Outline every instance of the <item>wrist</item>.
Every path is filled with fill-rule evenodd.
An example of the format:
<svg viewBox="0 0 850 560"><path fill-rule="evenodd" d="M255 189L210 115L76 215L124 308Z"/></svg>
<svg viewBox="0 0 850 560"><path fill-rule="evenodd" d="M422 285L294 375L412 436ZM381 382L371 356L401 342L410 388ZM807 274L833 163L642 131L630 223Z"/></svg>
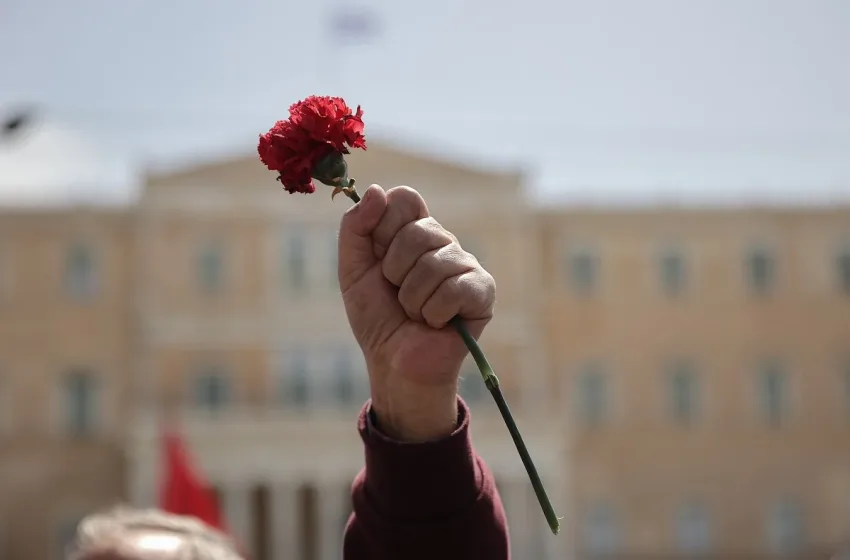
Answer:
<svg viewBox="0 0 850 560"><path fill-rule="evenodd" d="M372 389L372 412L377 422L378 429L386 436L397 441L409 443L418 443L445 438L452 434L457 427L458 414L457 385L429 386L414 385L402 380L393 380L376 387L374 381Z"/></svg>

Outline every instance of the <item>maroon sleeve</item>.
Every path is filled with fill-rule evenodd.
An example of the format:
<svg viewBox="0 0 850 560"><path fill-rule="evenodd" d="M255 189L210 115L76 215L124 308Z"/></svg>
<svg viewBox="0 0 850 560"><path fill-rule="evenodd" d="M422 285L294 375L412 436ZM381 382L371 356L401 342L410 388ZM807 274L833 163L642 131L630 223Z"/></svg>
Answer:
<svg viewBox="0 0 850 560"><path fill-rule="evenodd" d="M508 530L505 515L492 473L473 449L469 431L470 412L465 403L459 398L458 427L449 437L438 441L413 444L393 441L381 433L375 425L368 402L361 412L357 426L365 446L365 468L357 475L352 488L353 512L345 531L343 560L462 560L506 560L510 559Z"/></svg>

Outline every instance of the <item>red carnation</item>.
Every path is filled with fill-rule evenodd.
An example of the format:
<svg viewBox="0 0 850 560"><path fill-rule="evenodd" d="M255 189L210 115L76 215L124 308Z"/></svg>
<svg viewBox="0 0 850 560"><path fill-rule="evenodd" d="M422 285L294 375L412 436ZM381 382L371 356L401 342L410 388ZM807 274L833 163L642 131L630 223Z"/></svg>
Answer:
<svg viewBox="0 0 850 560"><path fill-rule="evenodd" d="M324 180L315 173L317 166L331 155L349 154L349 148L366 149L362 117L363 111L358 105L355 115L341 97L311 96L290 106L290 119L279 121L265 134L260 136L258 150L260 158L269 170L277 171L285 190L291 193L315 193L314 177Z"/></svg>

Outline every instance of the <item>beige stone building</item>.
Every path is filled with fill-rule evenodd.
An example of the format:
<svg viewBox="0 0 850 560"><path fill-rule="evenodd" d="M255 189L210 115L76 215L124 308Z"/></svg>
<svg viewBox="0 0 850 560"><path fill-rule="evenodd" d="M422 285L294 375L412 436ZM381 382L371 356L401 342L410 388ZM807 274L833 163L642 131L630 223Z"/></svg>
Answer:
<svg viewBox="0 0 850 560"><path fill-rule="evenodd" d="M468 367L460 389L473 406L475 443L497 475L510 520L515 559L594 558L614 554L636 557L737 556L834 546L850 533L850 209L740 210L627 210L537 209L528 204L521 174L484 172L379 146L351 157L352 174L362 183L409 184L423 192L433 213L494 273L499 293L497 316L482 340L566 528L559 538L549 534L510 439L475 370ZM66 208L41 212L7 209L0 218L0 559L57 558L74 521L86 512L124 498L139 505L155 505L160 472L159 421L166 413L179 420L195 459L215 485L230 524L257 559L337 560L351 479L363 462L353 418L368 392L364 367L347 325L335 280L336 230L347 199L283 194L271 174L250 155L149 176L138 201L123 211Z"/></svg>
<svg viewBox="0 0 850 560"><path fill-rule="evenodd" d="M132 496L138 503L154 503L158 472L157 403L175 403L195 455L217 487L230 523L259 559L296 551L296 557L324 560L338 559L343 526L350 512L349 487L364 458L352 421L369 392L364 365L348 328L336 281L336 240L340 216L351 202L342 197L331 203L329 191L310 196L284 194L272 175L252 156L150 177L136 211L140 367L144 398L128 438ZM534 221L523 205L521 176L485 174L378 147L351 157L352 176L388 186L408 182L421 188L433 213L479 254L499 280L499 316L482 340L523 425L540 469L558 497L566 485L565 442L556 423L546 428L535 406L545 379L543 336L532 314L533 278L523 271L534 268ZM563 539L541 539L545 529L521 464L497 412L485 398L480 379L470 370L462 389L474 403L476 443L498 476L511 512L517 557L560 558L565 552Z"/></svg>
<svg viewBox="0 0 850 560"><path fill-rule="evenodd" d="M538 217L543 251L541 320L546 324L552 390L570 413L570 454L574 523L570 524L577 550L585 554L623 551L642 557L713 554L725 558L820 551L821 556L850 534L850 207L788 210L573 210L541 213Z"/></svg>
<svg viewBox="0 0 850 560"><path fill-rule="evenodd" d="M132 373L135 322L129 302L135 287L132 262L132 220L126 211L74 209L0 212L0 559L61 558L63 542L72 534L77 520L91 510L108 504L126 494L125 429L129 420L127 382Z"/></svg>

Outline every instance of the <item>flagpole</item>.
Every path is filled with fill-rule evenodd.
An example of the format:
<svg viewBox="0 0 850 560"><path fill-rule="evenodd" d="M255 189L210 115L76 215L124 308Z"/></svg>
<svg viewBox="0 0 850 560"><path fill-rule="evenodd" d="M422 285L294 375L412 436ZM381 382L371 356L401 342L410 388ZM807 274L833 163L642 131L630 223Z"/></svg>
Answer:
<svg viewBox="0 0 850 560"><path fill-rule="evenodd" d="M338 0L330 0L330 13L325 16L329 18L330 30L330 37L328 43L330 51L330 61L333 61L328 66L331 70L331 83L328 84L329 89L327 94L333 96L346 97L345 84L345 49L343 48L340 25L339 19L345 8L345 2Z"/></svg>
<svg viewBox="0 0 850 560"><path fill-rule="evenodd" d="M327 31L330 37L326 38L320 33L320 38L326 42L330 57L328 61L319 61L331 68L333 82L327 85L331 88L329 95L344 97L352 97L354 92L348 91L351 84L347 66L347 47L373 39L380 30L373 10L364 3L353 4L346 0L329 0L330 13L325 15L329 20L325 22L331 28ZM321 48L318 52L324 52Z"/></svg>

